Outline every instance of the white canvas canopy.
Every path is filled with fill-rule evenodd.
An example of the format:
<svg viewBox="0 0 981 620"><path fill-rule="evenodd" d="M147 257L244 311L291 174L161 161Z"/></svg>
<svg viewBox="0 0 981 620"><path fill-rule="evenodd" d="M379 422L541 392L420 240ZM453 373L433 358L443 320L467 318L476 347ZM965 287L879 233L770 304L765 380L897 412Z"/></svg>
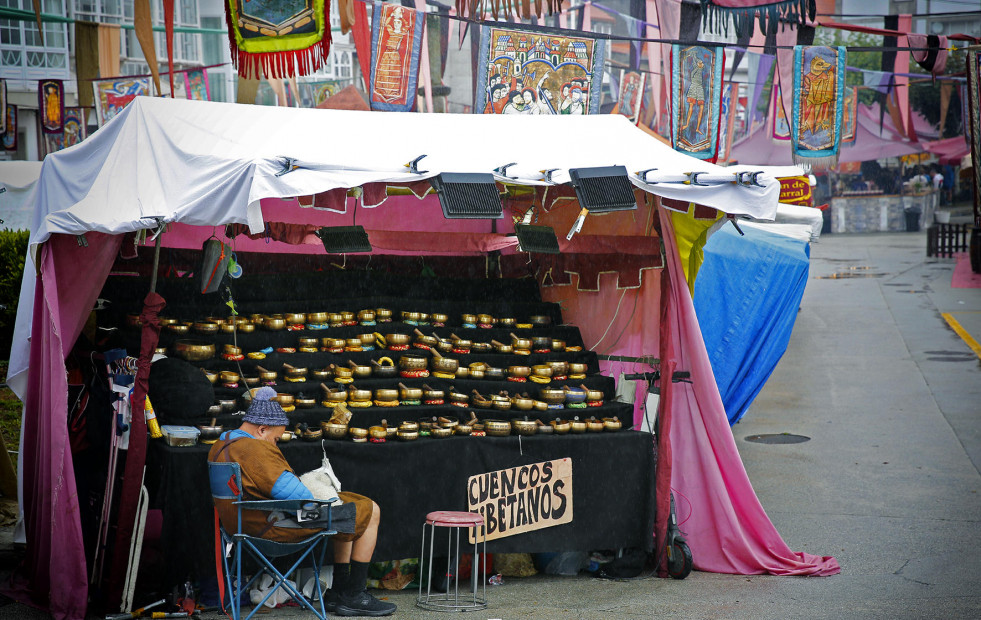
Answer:
<svg viewBox="0 0 981 620"><path fill-rule="evenodd" d="M31 226L35 199L34 195L36 184L39 178L42 165L41 162L27 161L7 161L0 163L0 186L4 191L0 195L0 229L17 230L29 230Z"/></svg>

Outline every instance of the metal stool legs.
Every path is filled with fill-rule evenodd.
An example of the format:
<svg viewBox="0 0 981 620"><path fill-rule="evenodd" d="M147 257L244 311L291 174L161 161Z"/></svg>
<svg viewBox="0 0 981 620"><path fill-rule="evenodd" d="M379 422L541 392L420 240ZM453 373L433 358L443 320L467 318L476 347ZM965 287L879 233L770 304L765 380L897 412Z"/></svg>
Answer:
<svg viewBox="0 0 981 620"><path fill-rule="evenodd" d="M420 577L419 595L416 603L418 607L433 611L474 611L486 609L486 583L482 584L482 594L478 597L478 562L486 562L486 532L483 528L483 519L481 515L474 513L441 511L430 513L424 522L420 558L426 564L428 572L427 587L424 595ZM451 581L447 581L447 591L443 593L432 593L434 554L436 527L447 527L447 546L446 551L448 566L456 567ZM461 530L469 531L473 527L482 527L483 555L478 555L478 540L475 532L469 594L466 590L461 597L459 568L461 552L460 535ZM427 526L429 526L429 542L428 557L426 553L426 536Z"/></svg>

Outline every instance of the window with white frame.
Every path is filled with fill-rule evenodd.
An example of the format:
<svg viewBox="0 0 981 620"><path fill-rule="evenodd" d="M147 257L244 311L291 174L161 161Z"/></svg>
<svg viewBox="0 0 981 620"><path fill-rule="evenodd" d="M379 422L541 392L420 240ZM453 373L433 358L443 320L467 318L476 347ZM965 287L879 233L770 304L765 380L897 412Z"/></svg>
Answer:
<svg viewBox="0 0 981 620"><path fill-rule="evenodd" d="M67 24L42 22L44 40L43 45L35 21L7 20L0 20L0 76L7 79L28 81L45 78L65 79L70 77ZM65 0L44 0L41 4L42 13L61 15L67 14ZM33 12L33 0L0 0L0 7L18 9Z"/></svg>

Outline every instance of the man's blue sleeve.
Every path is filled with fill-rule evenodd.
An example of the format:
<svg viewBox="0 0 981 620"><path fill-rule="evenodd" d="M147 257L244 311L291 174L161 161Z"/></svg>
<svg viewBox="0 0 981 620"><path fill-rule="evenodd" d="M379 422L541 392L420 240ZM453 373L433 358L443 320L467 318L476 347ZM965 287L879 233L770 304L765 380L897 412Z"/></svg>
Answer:
<svg viewBox="0 0 981 620"><path fill-rule="evenodd" d="M292 472L284 471L276 481L272 487L271 494L273 499L315 499L312 493Z"/></svg>

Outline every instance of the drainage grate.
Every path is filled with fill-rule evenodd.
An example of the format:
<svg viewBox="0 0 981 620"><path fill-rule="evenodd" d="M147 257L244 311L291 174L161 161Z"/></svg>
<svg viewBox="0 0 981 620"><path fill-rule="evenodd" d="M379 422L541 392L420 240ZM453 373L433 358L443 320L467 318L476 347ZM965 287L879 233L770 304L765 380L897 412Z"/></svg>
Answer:
<svg viewBox="0 0 981 620"><path fill-rule="evenodd" d="M791 444L802 443L810 440L810 437L787 433L780 433L778 434L764 434L752 435L745 437L745 440L750 442L768 444Z"/></svg>

